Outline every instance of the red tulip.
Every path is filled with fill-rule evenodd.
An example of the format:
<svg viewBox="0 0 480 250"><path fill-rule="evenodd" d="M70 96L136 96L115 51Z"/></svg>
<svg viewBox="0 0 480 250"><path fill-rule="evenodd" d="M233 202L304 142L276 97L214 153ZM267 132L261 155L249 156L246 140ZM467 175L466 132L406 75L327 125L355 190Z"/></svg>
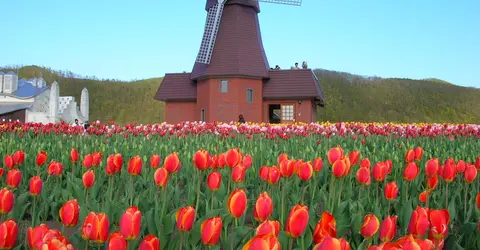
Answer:
<svg viewBox="0 0 480 250"><path fill-rule="evenodd" d="M239 183L243 181L245 177L245 169L242 165L238 165L234 167L233 168L231 175L233 181L237 183Z"/></svg>
<svg viewBox="0 0 480 250"><path fill-rule="evenodd" d="M327 154L328 162L329 160L330 165L333 165L336 161L341 159L344 158L344 153L343 149L339 146L337 146L335 147L330 149Z"/></svg>
<svg viewBox="0 0 480 250"><path fill-rule="evenodd" d="M253 161L251 155L245 155L245 158L244 156L241 164L247 169L251 167Z"/></svg>
<svg viewBox="0 0 480 250"><path fill-rule="evenodd" d="M236 166L241 162L241 157L238 148L234 148L236 149L231 149L226 152L225 155L225 159L226 165L230 168L232 168Z"/></svg>
<svg viewBox="0 0 480 250"><path fill-rule="evenodd" d="M383 182L387 174L387 169L388 171L386 164L383 162L379 162L374 165L372 172L374 179L378 182Z"/></svg>
<svg viewBox="0 0 480 250"><path fill-rule="evenodd" d="M264 250L280 250L280 244L277 238L273 235L268 234L270 235L257 235L255 236L251 239L243 246L242 250L255 250L259 249Z"/></svg>
<svg viewBox="0 0 480 250"><path fill-rule="evenodd" d="M360 168L368 168L366 169L370 170L371 164L370 160L368 158L364 158L364 160L363 158L360 164Z"/></svg>
<svg viewBox="0 0 480 250"><path fill-rule="evenodd" d="M282 154L280 154L277 159L278 164L281 165L281 164L284 160L288 160L288 154L284 153Z"/></svg>
<svg viewBox="0 0 480 250"><path fill-rule="evenodd" d="M209 154L210 153L205 150L198 150L193 157L193 162L195 167L200 170L205 170L209 168L209 158L210 158Z"/></svg>
<svg viewBox="0 0 480 250"><path fill-rule="evenodd" d="M470 183L472 183L475 179L477 175L477 170L474 165L469 165L466 169L464 173L464 178L465 182Z"/></svg>
<svg viewBox="0 0 480 250"><path fill-rule="evenodd" d="M335 238L337 237L336 226L336 221L333 215L328 212L323 212L321 219L317 223L313 233L313 241L317 244L321 243L324 239L326 237L331 237Z"/></svg>
<svg viewBox="0 0 480 250"><path fill-rule="evenodd" d="M408 227L408 232L414 236L416 237L420 237L424 236L430 226L429 218L428 217L428 209L426 208L422 208L417 206L417 208L413 211L411 215L410 220Z"/></svg>
<svg viewBox="0 0 480 250"><path fill-rule="evenodd" d="M41 193L43 185L43 182L39 176L35 176L31 178L29 182L29 186L30 194L33 196L39 195Z"/></svg>
<svg viewBox="0 0 480 250"><path fill-rule="evenodd" d="M478 210L480 210L480 192L479 192L476 197L476 205Z"/></svg>
<svg viewBox="0 0 480 250"><path fill-rule="evenodd" d="M226 164L225 155L224 153L220 153L217 157L218 165L217 164L218 168L223 168Z"/></svg>
<svg viewBox="0 0 480 250"><path fill-rule="evenodd" d="M427 176L433 176L437 174L439 167L439 162L438 158L435 158L428 160L425 167L425 172Z"/></svg>
<svg viewBox="0 0 480 250"><path fill-rule="evenodd" d="M46 152L44 151L42 151L38 153L36 159L36 163L38 167L39 167L43 166L46 162L48 158L48 156Z"/></svg>
<svg viewBox="0 0 480 250"><path fill-rule="evenodd" d="M178 153L175 152L170 154L164 159L164 166L169 173L175 173L179 171L181 167L181 165L180 161L178 157Z"/></svg>
<svg viewBox="0 0 480 250"><path fill-rule="evenodd" d="M222 176L219 172L213 172L209 174L207 178L207 185L211 191L215 191L219 189L221 184Z"/></svg>
<svg viewBox="0 0 480 250"><path fill-rule="evenodd" d="M386 167L386 173L387 175L391 173L392 169L392 161L390 160L386 160L382 163L384 163Z"/></svg>
<svg viewBox="0 0 480 250"><path fill-rule="evenodd" d="M323 162L321 157L318 157L314 159L312 163L313 171L316 172L320 172L322 168L323 164Z"/></svg>
<svg viewBox="0 0 480 250"><path fill-rule="evenodd" d="M70 152L70 160L73 164L74 163L78 162L79 158L79 154L77 150L73 148L72 148Z"/></svg>
<svg viewBox="0 0 480 250"><path fill-rule="evenodd" d="M260 178L264 181L268 181L269 169L269 167L267 166L261 166L259 170L259 174Z"/></svg>
<svg viewBox="0 0 480 250"><path fill-rule="evenodd" d="M4 189L0 190L0 213L4 215L9 213L12 209L14 205L15 201L14 193L6 188L2 188Z"/></svg>
<svg viewBox="0 0 480 250"><path fill-rule="evenodd" d="M420 192L419 199L419 201L422 203L426 203L427 197L428 196L430 192L427 189L425 192L424 190L421 194Z"/></svg>
<svg viewBox="0 0 480 250"><path fill-rule="evenodd" d="M23 151L21 150L19 150L15 152L13 156L14 165L18 166L19 165L23 164L23 163L25 159L25 155Z"/></svg>
<svg viewBox="0 0 480 250"><path fill-rule="evenodd" d="M150 164L151 168L154 168L155 169L159 167L161 159L159 155L157 154L155 154L151 156L150 160Z"/></svg>
<svg viewBox="0 0 480 250"><path fill-rule="evenodd" d="M22 173L17 169L12 169L8 171L7 176L7 183L8 187L13 188L17 188L19 185L22 179Z"/></svg>
<svg viewBox="0 0 480 250"><path fill-rule="evenodd" d="M262 222L266 220L271 216L273 209L273 202L270 196L269 196L267 192L262 192L264 193L260 194L255 204L254 209L254 217L257 221Z"/></svg>
<svg viewBox="0 0 480 250"><path fill-rule="evenodd" d="M455 166L451 164L445 164L439 168L439 174L446 183L449 183L453 181L456 175Z"/></svg>
<svg viewBox="0 0 480 250"><path fill-rule="evenodd" d="M129 164L127 171L128 171L130 175L135 176L139 175L141 173L142 169L142 158L138 155L137 155L130 159Z"/></svg>
<svg viewBox="0 0 480 250"><path fill-rule="evenodd" d="M357 171L356 177L359 184L364 185L370 185L371 183L371 178L369 169L365 167L360 167Z"/></svg>
<svg viewBox="0 0 480 250"><path fill-rule="evenodd" d="M380 224L380 223L377 217L373 214L369 214L364 217L364 219L363 224L362 224L360 232L364 238L368 239L373 237L377 232L379 230Z"/></svg>
<svg viewBox="0 0 480 250"><path fill-rule="evenodd" d="M14 163L13 156L11 155L6 155L4 158L4 164L8 169L12 169L15 165Z"/></svg>
<svg viewBox="0 0 480 250"><path fill-rule="evenodd" d="M307 181L312 177L313 173L313 168L311 164L309 163L300 163L296 173L297 173L298 177L303 181Z"/></svg>
<svg viewBox="0 0 480 250"><path fill-rule="evenodd" d="M79 217L79 211L80 209L77 200L69 200L60 208L59 212L59 216L61 221L64 226L69 227L74 227L77 225Z"/></svg>
<svg viewBox="0 0 480 250"><path fill-rule="evenodd" d="M127 241L129 240L133 240L137 239L140 234L140 233L142 214L138 209L138 207L134 206L130 206L125 212L122 216L120 222L120 231L122 235Z"/></svg>
<svg viewBox="0 0 480 250"><path fill-rule="evenodd" d="M385 185L384 194L386 199L390 201L394 200L397 198L398 194L398 187L394 180L391 182Z"/></svg>
<svg viewBox="0 0 480 250"><path fill-rule="evenodd" d="M348 175L350 167L350 163L347 157L342 159L338 160L334 163L333 162L332 171L333 173L336 178L342 178Z"/></svg>
<svg viewBox="0 0 480 250"><path fill-rule="evenodd" d="M233 218L237 218L241 217L244 213L246 209L247 203L247 197L245 191L242 189L236 189L231 193L227 202L227 207L229 211Z"/></svg>
<svg viewBox="0 0 480 250"><path fill-rule="evenodd" d="M213 217L206 220L201 224L201 239L203 244L209 246L215 246L218 242L220 238L222 230L223 225L222 222L222 218L219 216L215 217Z"/></svg>
<svg viewBox="0 0 480 250"><path fill-rule="evenodd" d="M105 169L107 175L111 176L115 174L116 174L117 169L114 163L114 155L109 155L107 158L107 163Z"/></svg>
<svg viewBox="0 0 480 250"><path fill-rule="evenodd" d="M428 190L431 190L435 189L438 183L438 177L437 175L433 175L435 176L428 177L426 182Z"/></svg>
<svg viewBox="0 0 480 250"><path fill-rule="evenodd" d="M159 250L160 248L160 242L158 238L153 235L149 235L145 236L142 242L141 242L138 250Z"/></svg>
<svg viewBox="0 0 480 250"><path fill-rule="evenodd" d="M396 236L397 228L397 224L396 226L398 216L388 216L382 221L380 229L380 238L382 242L388 242L394 240L392 239Z"/></svg>
<svg viewBox="0 0 480 250"><path fill-rule="evenodd" d="M339 239L331 237L326 237L321 243L317 244L314 246L313 250L350 250L350 244L344 239L343 238Z"/></svg>
<svg viewBox="0 0 480 250"><path fill-rule="evenodd" d="M405 162L409 163L415 160L415 151L413 149L409 149L406 154L405 157Z"/></svg>
<svg viewBox="0 0 480 250"><path fill-rule="evenodd" d="M282 161L280 164L280 172L283 177L288 177L292 176L292 175L294 171L294 167L296 163L294 160L287 160L289 159Z"/></svg>
<svg viewBox="0 0 480 250"><path fill-rule="evenodd" d="M450 218L449 211L446 209L442 209L440 210L430 210L428 214L429 214L430 229L429 234L435 239L444 239L448 233L449 229Z"/></svg>
<svg viewBox="0 0 480 250"><path fill-rule="evenodd" d="M123 165L123 158L121 154L118 153L113 156L113 164L114 164L116 168L116 172L120 173Z"/></svg>
<svg viewBox="0 0 480 250"><path fill-rule="evenodd" d="M102 160L103 155L102 154L101 152L97 152L93 153L93 162L92 162L94 166L99 166Z"/></svg>
<svg viewBox="0 0 480 250"><path fill-rule="evenodd" d="M360 157L360 152L357 150L353 151L349 154L349 160L351 165L353 166L357 165L358 162Z"/></svg>
<svg viewBox="0 0 480 250"><path fill-rule="evenodd" d="M40 250L43 244L45 236L49 230L48 226L44 224L40 224L40 225L34 228L30 227L27 230L27 242L30 248L36 250Z"/></svg>
<svg viewBox="0 0 480 250"><path fill-rule="evenodd" d="M415 151L415 156L414 158L416 161L420 161L423 155L423 148L419 147L417 147L416 149L415 147L414 153Z"/></svg>
<svg viewBox="0 0 480 250"><path fill-rule="evenodd" d="M167 185L168 181L169 174L165 167L160 167L162 168L157 168L154 174L154 180L155 184L159 187L164 187Z"/></svg>
<svg viewBox="0 0 480 250"><path fill-rule="evenodd" d="M101 244L106 242L108 240L109 232L109 222L108 218L105 213L100 213L98 214L94 212L90 212L84 221L82 228L82 238L85 240L93 241L93 242Z"/></svg>
<svg viewBox="0 0 480 250"><path fill-rule="evenodd" d="M404 169L403 176L406 181L413 181L417 176L419 172L419 169L416 163L414 162L409 162Z"/></svg>
<svg viewBox="0 0 480 250"><path fill-rule="evenodd" d="M297 205L292 208L292 209L287 219L285 227L285 231L289 236L293 238L297 238L301 236L304 232L308 224L309 218L308 207L306 206L301 205Z"/></svg>
<svg viewBox="0 0 480 250"><path fill-rule="evenodd" d="M15 246L17 240L18 232L18 227L15 221L11 219L8 219L0 224L0 249L13 249Z"/></svg>
<svg viewBox="0 0 480 250"><path fill-rule="evenodd" d="M281 176L280 170L277 166L273 166L269 168L268 169L268 175L267 179L268 183L272 184L276 184L279 180Z"/></svg>
<svg viewBox="0 0 480 250"><path fill-rule="evenodd" d="M89 167L90 169L93 164L93 156L92 154L88 154L84 156L83 163L84 167L88 169Z"/></svg>
<svg viewBox="0 0 480 250"><path fill-rule="evenodd" d="M115 232L110 235L109 240L108 246L108 250L126 250L127 248L127 242L120 232Z"/></svg>
<svg viewBox="0 0 480 250"><path fill-rule="evenodd" d="M196 214L195 210L192 206L188 206L182 208L177 211L176 216L176 223L177 229L183 232L187 232L191 230L193 226L195 220L195 216Z"/></svg>
<svg viewBox="0 0 480 250"><path fill-rule="evenodd" d="M280 232L280 223L279 221L271 220L266 220L259 225L256 230L256 235L262 235L271 234L277 236Z"/></svg>
<svg viewBox="0 0 480 250"><path fill-rule="evenodd" d="M82 178L84 187L87 188L89 188L93 186L95 182L95 172L94 174L93 170L90 170L84 173Z"/></svg>
<svg viewBox="0 0 480 250"><path fill-rule="evenodd" d="M456 167L456 172L459 173L464 173L464 172L466 168L466 164L463 160L459 160L457 163L455 169ZM455 164L451 164L452 166Z"/></svg>

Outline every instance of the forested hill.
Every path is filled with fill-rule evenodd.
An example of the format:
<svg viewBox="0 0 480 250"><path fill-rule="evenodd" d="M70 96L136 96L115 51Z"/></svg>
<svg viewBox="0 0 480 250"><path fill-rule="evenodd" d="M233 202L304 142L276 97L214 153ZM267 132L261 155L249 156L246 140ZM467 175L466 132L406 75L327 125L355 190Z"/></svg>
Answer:
<svg viewBox="0 0 480 250"><path fill-rule="evenodd" d="M315 70L320 82L320 84L326 98L327 104L325 108L319 108L318 118L323 121L331 121L430 122L480 123L480 89L462 87L434 78L421 80L369 77L364 77L341 72L322 70ZM85 86L89 90L90 100L90 121L99 120L106 121L112 119L119 123L135 122L140 123L150 123L161 122L163 118L164 103L152 99L163 78L156 78L127 82L116 80L97 79L93 77L83 77L67 71L57 71L46 68L34 66L26 66L18 69L19 78L43 77L49 85L55 80L59 83L61 96L72 95L79 101L81 91ZM2 71L13 71L17 73L17 69L3 68Z"/></svg>

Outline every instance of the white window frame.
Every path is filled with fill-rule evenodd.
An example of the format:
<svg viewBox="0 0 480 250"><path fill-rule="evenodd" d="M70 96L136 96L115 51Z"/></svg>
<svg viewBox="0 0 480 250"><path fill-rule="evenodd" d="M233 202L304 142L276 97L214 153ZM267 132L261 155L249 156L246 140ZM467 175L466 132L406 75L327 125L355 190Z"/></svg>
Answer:
<svg viewBox="0 0 480 250"><path fill-rule="evenodd" d="M253 95L253 89L247 88L246 91L246 102L248 103L252 103L254 102ZM249 97L249 93L250 95L250 100Z"/></svg>
<svg viewBox="0 0 480 250"><path fill-rule="evenodd" d="M220 93L228 93L228 80L221 80L220 83ZM225 92L224 89L224 83L225 85Z"/></svg>

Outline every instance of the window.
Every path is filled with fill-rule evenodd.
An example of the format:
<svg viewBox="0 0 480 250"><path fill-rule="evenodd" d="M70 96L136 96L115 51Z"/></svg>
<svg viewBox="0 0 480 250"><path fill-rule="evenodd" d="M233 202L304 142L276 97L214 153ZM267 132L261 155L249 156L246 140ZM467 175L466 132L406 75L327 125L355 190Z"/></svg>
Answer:
<svg viewBox="0 0 480 250"><path fill-rule="evenodd" d="M294 105L282 105L282 120L293 120L294 118Z"/></svg>
<svg viewBox="0 0 480 250"><path fill-rule="evenodd" d="M205 111L203 108L201 111L201 121L205 121Z"/></svg>
<svg viewBox="0 0 480 250"><path fill-rule="evenodd" d="M221 84L220 89L221 93L227 93L228 91L228 80L221 80Z"/></svg>
<svg viewBox="0 0 480 250"><path fill-rule="evenodd" d="M246 93L246 97L247 103L253 103L253 90L251 89L247 89Z"/></svg>

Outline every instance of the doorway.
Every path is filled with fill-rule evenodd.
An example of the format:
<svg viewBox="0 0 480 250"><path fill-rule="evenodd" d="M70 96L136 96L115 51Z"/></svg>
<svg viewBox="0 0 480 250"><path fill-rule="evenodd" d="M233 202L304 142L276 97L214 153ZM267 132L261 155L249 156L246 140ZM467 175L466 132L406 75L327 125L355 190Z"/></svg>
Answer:
<svg viewBox="0 0 480 250"><path fill-rule="evenodd" d="M281 123L281 105L279 104L270 104L269 107L269 123L274 124Z"/></svg>

